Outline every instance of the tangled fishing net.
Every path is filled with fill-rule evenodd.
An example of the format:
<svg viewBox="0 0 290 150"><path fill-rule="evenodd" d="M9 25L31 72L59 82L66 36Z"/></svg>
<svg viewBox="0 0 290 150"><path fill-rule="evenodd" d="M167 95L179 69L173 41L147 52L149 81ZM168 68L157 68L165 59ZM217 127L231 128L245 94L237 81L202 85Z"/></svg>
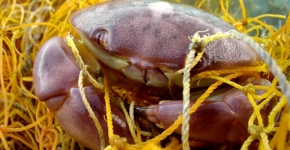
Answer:
<svg viewBox="0 0 290 150"><path fill-rule="evenodd" d="M251 10L245 6L243 0L236 1L235 6L243 12L241 16L234 15L228 10L234 5L228 0L221 0L213 2L204 0L197 0L193 6L210 11L231 24L243 34L232 31L207 37L192 36L192 44L207 42L217 39L230 37L242 40L250 45L262 58L266 64L262 64L256 67L250 67L233 70L224 70L213 72L205 72L198 75L192 80L198 80L202 78L211 78L217 80L196 102L191 108L188 102L189 98L187 85L184 86L184 116L177 119L173 125L158 135L146 141L142 141L141 135L150 134L140 130L133 122L132 108L129 112L121 105L129 125L135 144L131 145L114 134L111 120L112 116L108 108L107 116L109 131L110 145L106 147L102 144L102 148L111 149L189 149L188 139L188 131L182 134L182 143L177 139L173 138L165 147L161 147L160 142L167 137L181 124L183 129L188 130L188 117L190 113L194 113L200 104L207 98L210 93L222 83L226 83L245 92L254 108L254 112L250 118L248 131L250 135L241 147L246 150L253 141L259 141L258 149L274 149L281 150L290 149L289 133L290 129L290 115L289 111L290 99L289 81L290 77L290 19L283 15L271 14L264 14L254 17L248 15ZM91 0L84 1L74 0L2 0L0 4L1 8L0 15L1 25L0 46L1 50L0 61L0 84L1 88L0 97L0 149L84 149L83 145L76 141L60 127L54 119L54 113L49 111L45 104L39 101L34 92L32 69L36 53L47 40L54 36L64 37L70 33L75 33L68 21L70 14L75 11L100 2ZM275 77L272 81L272 85L268 87L250 86L242 86L230 80L244 74L250 74L254 76L262 72L266 73L270 70ZM279 101L268 117L268 125L264 125L259 111L273 96L279 96ZM196 55L190 52L187 63L186 67L175 74L184 74L184 84L191 82L188 75L190 69L197 63L202 55L202 51ZM264 18L276 18L284 20L278 28L263 21ZM258 97L251 90L263 89L267 91L260 98L263 102L256 104L253 99ZM84 77L88 77L86 66L79 61L82 69L79 80L79 87L83 87L82 82ZM65 37L77 57L77 51L70 36ZM98 129L98 121L90 109L89 105L86 106ZM108 87L96 84L94 85L104 89L105 93L109 94ZM279 121L275 123L275 117L280 113ZM107 95L106 100L109 109L109 99ZM228 76L219 76L227 72ZM214 9L214 5L220 6ZM84 96L83 101L87 103Z"/></svg>

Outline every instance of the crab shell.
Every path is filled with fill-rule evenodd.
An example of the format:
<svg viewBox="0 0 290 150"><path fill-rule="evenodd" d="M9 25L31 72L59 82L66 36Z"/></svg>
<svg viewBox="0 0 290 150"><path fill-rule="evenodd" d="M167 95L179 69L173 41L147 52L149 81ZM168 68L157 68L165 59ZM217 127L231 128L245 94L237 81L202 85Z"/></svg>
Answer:
<svg viewBox="0 0 290 150"><path fill-rule="evenodd" d="M190 43L189 36L193 36L196 32L201 31L200 36L207 35L213 35L219 32L226 32L234 29L233 27L216 17L195 8L183 5L159 1L155 2L149 1L120 1L118 2L107 2L92 6L78 11L72 14L71 19L72 26L75 26L84 43L95 57L111 68L121 72L130 79L145 84L149 86L164 87L168 86L168 80L174 72L184 67L186 57L189 52L189 45ZM224 39L211 42L206 46L201 65L191 71L192 76L200 72L208 70L228 69L237 67L254 65L259 59L254 51L245 43L235 39ZM173 81L177 85L182 86L181 81L182 76Z"/></svg>

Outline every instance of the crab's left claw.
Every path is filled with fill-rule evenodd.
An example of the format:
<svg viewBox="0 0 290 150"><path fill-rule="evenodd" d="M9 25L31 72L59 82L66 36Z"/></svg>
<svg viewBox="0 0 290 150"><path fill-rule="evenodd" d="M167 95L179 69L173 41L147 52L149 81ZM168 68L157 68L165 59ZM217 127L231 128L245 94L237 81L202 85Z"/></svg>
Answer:
<svg viewBox="0 0 290 150"><path fill-rule="evenodd" d="M239 144L243 143L244 141L249 135L247 131L248 125L248 121L250 117L253 112L253 108L248 99L246 95L241 91L237 89L231 89L225 93L221 96L217 96L220 100L214 98L207 100L200 105L196 111L190 117L190 127L189 136L192 138L207 142L227 143L227 142ZM155 123L158 127L163 128L167 128L174 123L178 116L182 113L183 103L182 101L163 101L156 105L152 105L148 107L136 107L134 112L143 117L145 117L149 120ZM270 103L262 108L260 112L263 118L264 124L267 124L267 117L275 104L276 104L278 98L273 98ZM254 84L269 86L270 82L265 79L256 79L251 83ZM174 132L181 133L180 127ZM261 94L265 91L257 91L256 94ZM192 100L191 107L194 103Z"/></svg>
<svg viewBox="0 0 290 150"><path fill-rule="evenodd" d="M93 120L90 116L82 100L79 87L78 86L78 77L80 73L80 69L69 46L64 42L63 38L55 37L46 42L40 50L35 60L34 71L33 78L34 76L35 93L40 100L45 102L46 106L52 111L55 112L55 117L57 121L63 129L78 141L92 149L100 149L101 142L100 135ZM107 121L105 117L106 115L106 109L105 105L104 94L89 83L84 83L84 93L96 117L97 117L104 135L105 144L109 145ZM113 125L115 133L122 137L125 137L130 144L133 141L123 113L111 102L111 108L113 119Z"/></svg>

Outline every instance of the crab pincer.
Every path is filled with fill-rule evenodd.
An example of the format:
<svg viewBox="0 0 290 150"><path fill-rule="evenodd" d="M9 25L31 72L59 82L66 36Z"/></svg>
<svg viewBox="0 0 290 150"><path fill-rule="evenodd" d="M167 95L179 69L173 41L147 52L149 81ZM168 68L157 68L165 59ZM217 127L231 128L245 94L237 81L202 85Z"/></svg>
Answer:
<svg viewBox="0 0 290 150"><path fill-rule="evenodd" d="M248 131L248 121L253 112L253 107L246 96L243 91L236 89L232 89L216 96L211 97L205 100L198 108L194 113L190 115L190 127L189 134L190 138L208 142L217 143L229 143L236 144L240 145L246 140L249 135ZM181 100L169 100L165 101L161 101L159 104L146 107L135 107L135 113L155 123L159 127L165 129L172 125L182 112L183 104ZM277 98L273 98L268 105L264 106L260 111L263 118L263 123L268 125L268 120L267 118L272 109L275 105L277 101ZM268 86L272 85L269 80L263 79L252 79L251 84L255 85ZM260 95L266 91L261 90L257 90L255 94ZM180 127L174 132L181 134L182 132ZM242 86L250 82L248 81L243 81ZM191 107L194 103L194 100L191 100Z"/></svg>
<svg viewBox="0 0 290 150"><path fill-rule="evenodd" d="M100 145L100 136L95 125L86 108L82 100L78 84L78 78L80 73L80 69L70 48L61 37L54 37L45 43L39 51L35 60L34 71L33 77L34 75L35 92L39 99L45 102L46 106L52 111L55 112L55 118L62 128L77 140L86 146L93 149L99 149ZM84 86L85 95L100 123L105 139L106 145L108 145L108 132L107 123L105 119L106 112L104 94L93 86L88 83ZM132 143L132 139L125 119L123 114L115 105L111 104L111 108L113 113L113 124L116 134L126 138L129 143Z"/></svg>

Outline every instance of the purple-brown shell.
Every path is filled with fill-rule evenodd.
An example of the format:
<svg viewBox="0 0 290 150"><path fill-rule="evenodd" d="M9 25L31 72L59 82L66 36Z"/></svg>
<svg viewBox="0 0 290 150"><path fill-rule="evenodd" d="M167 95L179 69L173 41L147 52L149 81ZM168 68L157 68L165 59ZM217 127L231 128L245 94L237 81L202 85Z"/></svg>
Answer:
<svg viewBox="0 0 290 150"><path fill-rule="evenodd" d="M76 12L71 17L71 22L77 29L86 44L93 46L88 46L92 52L98 59L103 60L102 55L97 51L122 59L130 64L135 66L143 70L149 70L155 68L164 68L168 70L177 70L184 67L185 58L189 52L188 48L190 43L189 36L193 36L198 31L208 31L200 33L200 35L212 35L218 32L226 32L234 29L231 25L214 16L195 8L190 7L177 4L164 2L160 1L156 2L144 2L138 1L126 2L123 1L119 2L110 2L98 4ZM245 66L252 65L257 56L249 46L238 40L232 39L225 39L213 42L207 44L204 58L204 66L198 72L210 69L223 69L227 64L227 68L232 68L236 66ZM109 66L119 65L111 61Z"/></svg>

